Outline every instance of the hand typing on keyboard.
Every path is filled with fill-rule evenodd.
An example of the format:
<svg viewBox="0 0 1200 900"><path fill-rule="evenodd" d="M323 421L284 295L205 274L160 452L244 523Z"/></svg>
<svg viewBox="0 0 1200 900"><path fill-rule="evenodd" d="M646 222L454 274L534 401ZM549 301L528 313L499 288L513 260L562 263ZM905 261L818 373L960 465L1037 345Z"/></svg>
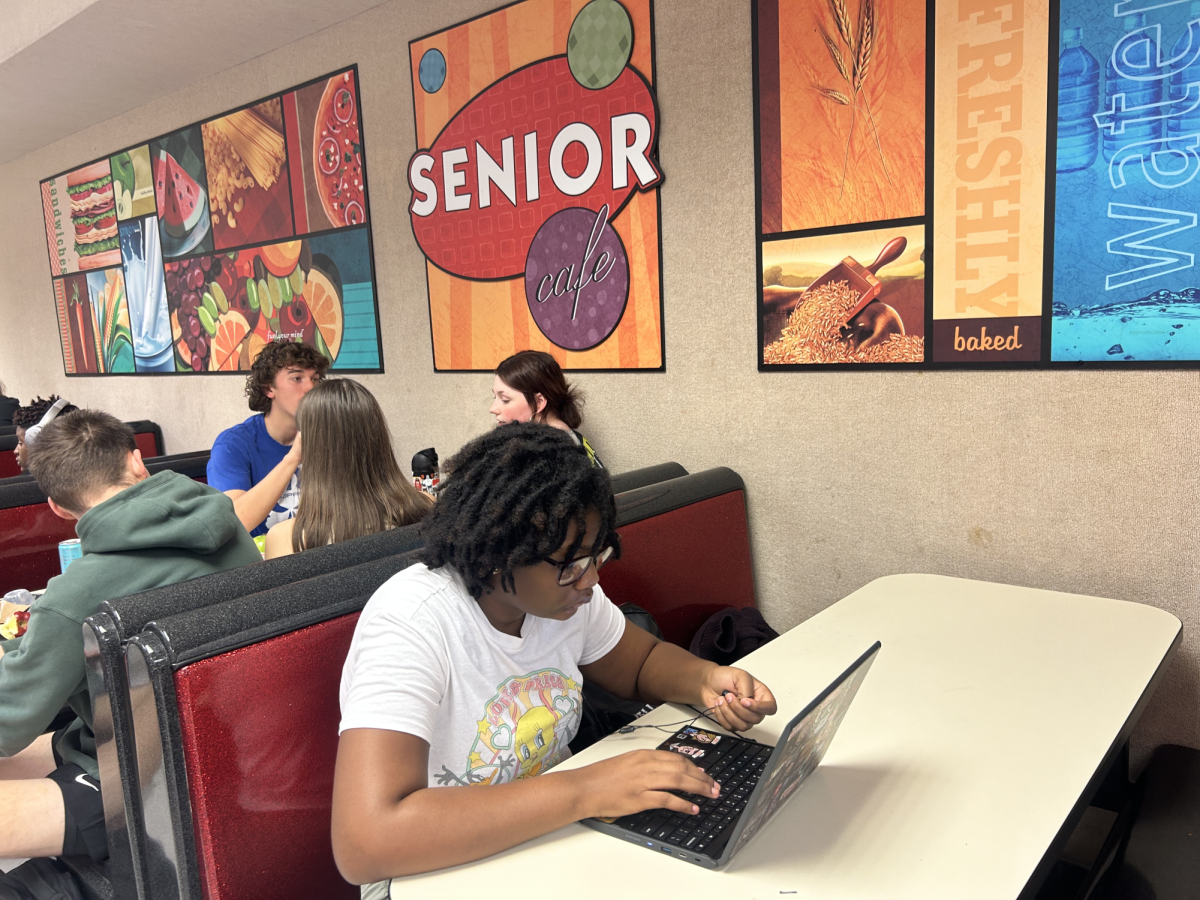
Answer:
<svg viewBox="0 0 1200 900"><path fill-rule="evenodd" d="M575 770L547 776L570 778L576 782L582 811L578 818L627 816L644 810L659 808L689 815L699 811L698 801L719 798L721 789L715 780L681 754L662 750L640 750L627 753ZM695 796L686 799L673 792Z"/></svg>

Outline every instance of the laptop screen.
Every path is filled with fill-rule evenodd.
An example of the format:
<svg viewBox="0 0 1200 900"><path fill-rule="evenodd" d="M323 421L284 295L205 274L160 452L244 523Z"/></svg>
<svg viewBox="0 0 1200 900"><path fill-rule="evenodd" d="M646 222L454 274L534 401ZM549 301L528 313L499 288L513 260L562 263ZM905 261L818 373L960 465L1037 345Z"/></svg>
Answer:
<svg viewBox="0 0 1200 900"><path fill-rule="evenodd" d="M723 856L728 859L741 849L782 806L821 761L879 649L877 642L806 709L790 722L772 756L767 773L758 786L757 794L743 818L743 827L735 843Z"/></svg>

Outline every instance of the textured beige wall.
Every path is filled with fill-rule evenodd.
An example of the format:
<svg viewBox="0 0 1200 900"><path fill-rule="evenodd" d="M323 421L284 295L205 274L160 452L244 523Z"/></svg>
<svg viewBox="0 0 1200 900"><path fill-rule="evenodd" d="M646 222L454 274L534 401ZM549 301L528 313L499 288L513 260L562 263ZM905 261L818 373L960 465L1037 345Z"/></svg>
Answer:
<svg viewBox="0 0 1200 900"><path fill-rule="evenodd" d="M585 430L614 471L675 459L693 471L729 464L746 478L760 605L775 628L787 629L872 579L898 572L930 572L1115 597L1161 606L1185 621L1184 644L1141 725L1139 748L1170 740L1200 746L1200 641L1190 629L1197 623L1197 490L1194 455L1199 394L1197 372L850 372L761 374L756 371L754 203L749 3L726 0L656 0L657 73L660 105L667 370L662 374L576 375L589 397ZM207 447L219 430L247 415L237 378L64 378L57 342L37 186L39 179L141 137L149 137L348 63L360 63L386 373L361 379L378 395L391 420L401 460L430 443L446 453L488 427L489 376L433 373L422 263L407 222L406 163L415 146L406 53L408 40L493 7L485 0L439 3L400 0L0 167L0 374L19 397L54 391L127 418L151 417L161 423L171 452Z"/></svg>

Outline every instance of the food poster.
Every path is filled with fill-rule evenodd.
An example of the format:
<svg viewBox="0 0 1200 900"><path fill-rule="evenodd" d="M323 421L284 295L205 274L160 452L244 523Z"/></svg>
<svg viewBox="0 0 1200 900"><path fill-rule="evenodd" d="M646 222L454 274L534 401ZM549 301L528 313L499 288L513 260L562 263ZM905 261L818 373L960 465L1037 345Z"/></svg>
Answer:
<svg viewBox="0 0 1200 900"><path fill-rule="evenodd" d="M201 126L190 126L149 144L163 256L172 258L191 253L211 252L213 248L212 223L209 212L204 140Z"/></svg>
<svg viewBox="0 0 1200 900"><path fill-rule="evenodd" d="M1003 3L959 0L939 6L936 24L934 138L932 150L934 171L932 360L936 362L1039 362L1042 358L1043 281L1044 277L1048 3L1034 0L1009 0Z"/></svg>
<svg viewBox="0 0 1200 900"><path fill-rule="evenodd" d="M926 360L927 281L926 277L927 185L926 131L927 5L893 0L764 0L754 8L756 108L759 153L760 267L759 339L760 369L880 364L920 365Z"/></svg>
<svg viewBox="0 0 1200 900"><path fill-rule="evenodd" d="M153 175L148 145L143 145L111 156L110 161L118 221L124 221L157 212Z"/></svg>
<svg viewBox="0 0 1200 900"><path fill-rule="evenodd" d="M520 349L545 350L567 369L661 369L664 365L658 183L663 179L656 152L658 121L655 93L651 0L523 0L409 44L418 149L408 166L413 234L426 260L435 371L488 371Z"/></svg>
<svg viewBox="0 0 1200 900"><path fill-rule="evenodd" d="M1054 180L1052 358L1057 361L1167 362L1200 360L1200 275L1195 268L1200 197L1200 4L1188 0L1099 4L1077 0L1061 0L1059 24L1057 134Z"/></svg>
<svg viewBox="0 0 1200 900"><path fill-rule="evenodd" d="M280 98L273 98L204 123L200 126L203 138L209 205L214 247L220 249L287 238L293 235L291 196Z"/></svg>
<svg viewBox="0 0 1200 900"><path fill-rule="evenodd" d="M1053 4L1040 0L931 0L927 13L926 206L900 224L923 222L927 232L924 367L1194 366L1200 358L1200 281L1195 274L1195 240L1200 194L1200 3L1195 0L1120 0L1106 5L1074 0ZM786 92L792 82L837 106L845 106L827 92L855 85L854 65L865 34L881 33L885 7L880 0L760 0L754 4L755 69L761 274L760 368L784 368L777 343L793 312L787 293L811 275L789 270L779 250L815 237L895 223L830 218L815 175L812 203L802 190L799 205L789 207L788 178L820 166L814 135L786 131L795 99ZM878 186L895 186L883 134L875 153ZM860 190L853 182L855 151L852 141L843 159L847 175L838 191ZM773 149L805 141L810 148L797 160ZM815 107L805 107L807 129L815 133L822 121ZM868 77L859 79L876 116L882 116Z"/></svg>
<svg viewBox="0 0 1200 900"><path fill-rule="evenodd" d="M926 8L924 0L778 0L758 4L761 138L760 162L763 232L776 233L921 216L925 214Z"/></svg>
<svg viewBox="0 0 1200 900"><path fill-rule="evenodd" d="M351 68L96 161L41 184L65 370L70 374L189 373L246 372L266 342L283 338L307 342L331 359L333 369L346 372L381 372L380 330L373 271L356 70ZM342 142L337 157L328 144L331 136Z"/></svg>
<svg viewBox="0 0 1200 900"><path fill-rule="evenodd" d="M366 222L366 190L358 100L358 86L354 71L346 71L284 95L282 106L290 154L288 160L296 233L302 233L360 225Z"/></svg>
<svg viewBox="0 0 1200 900"><path fill-rule="evenodd" d="M925 227L919 222L915 224L762 242L763 276L762 356L765 367L845 363L921 363L924 359L925 325ZM888 260L873 273L869 269L877 259Z"/></svg>

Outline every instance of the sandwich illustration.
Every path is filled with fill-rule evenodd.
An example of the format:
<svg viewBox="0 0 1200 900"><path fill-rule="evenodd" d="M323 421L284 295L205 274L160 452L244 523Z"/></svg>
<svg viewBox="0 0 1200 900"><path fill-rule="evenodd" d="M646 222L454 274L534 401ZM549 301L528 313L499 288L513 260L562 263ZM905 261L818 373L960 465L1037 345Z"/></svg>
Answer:
<svg viewBox="0 0 1200 900"><path fill-rule="evenodd" d="M70 173L67 177L67 189L70 199L70 215L74 231L75 249L80 270L101 268L121 263L113 183L108 160L102 160Z"/></svg>

